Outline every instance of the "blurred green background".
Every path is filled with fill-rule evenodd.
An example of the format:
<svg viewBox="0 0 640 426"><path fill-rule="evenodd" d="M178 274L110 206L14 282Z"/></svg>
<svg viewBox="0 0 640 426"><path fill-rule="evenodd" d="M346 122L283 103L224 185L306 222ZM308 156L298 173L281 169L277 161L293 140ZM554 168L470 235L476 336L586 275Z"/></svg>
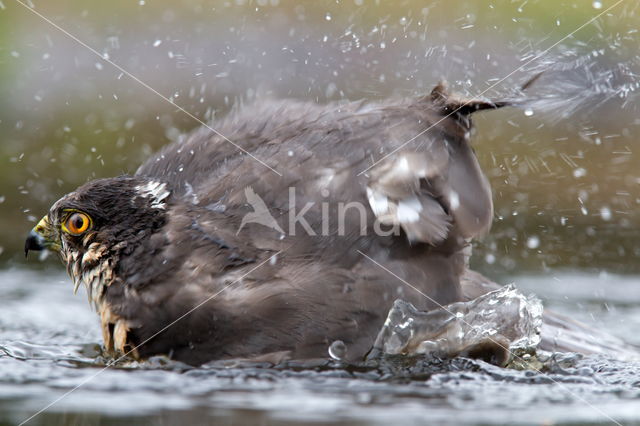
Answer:
<svg viewBox="0 0 640 426"><path fill-rule="evenodd" d="M638 52L639 2L625 1L530 63L526 63L616 2L610 1L382 1L360 0L329 1L247 0L221 1L129 1L95 2L71 1L29 2L38 12L203 120L223 115L234 105L261 96L289 97L319 102L343 99L373 99L424 94L441 79L447 79L456 90L473 96L524 65L485 95L496 97L506 95L536 72L546 71L529 93L533 101L528 108L485 112L476 116L475 149L493 187L496 215L491 234L477 243L473 265L493 277L528 271L543 273L563 268L630 273L640 273L640 159L638 91L640 76ZM198 124L15 0L0 0L0 266L22 265L24 235L56 199L90 179L134 172L139 164L153 152Z"/></svg>

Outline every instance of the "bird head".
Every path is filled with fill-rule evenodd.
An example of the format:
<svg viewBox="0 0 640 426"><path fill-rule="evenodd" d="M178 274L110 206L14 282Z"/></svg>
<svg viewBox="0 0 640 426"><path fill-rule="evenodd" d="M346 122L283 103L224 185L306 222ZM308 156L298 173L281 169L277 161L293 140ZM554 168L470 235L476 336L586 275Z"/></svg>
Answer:
<svg viewBox="0 0 640 426"><path fill-rule="evenodd" d="M25 245L25 255L30 251L50 250L59 253L77 287L82 280L91 292L91 282L95 280L104 283L106 274L111 278L119 255L123 252L132 252L138 244L156 231L163 225L170 194L166 184L149 178L122 176L120 177L95 180L82 186L58 200L28 235Z"/></svg>

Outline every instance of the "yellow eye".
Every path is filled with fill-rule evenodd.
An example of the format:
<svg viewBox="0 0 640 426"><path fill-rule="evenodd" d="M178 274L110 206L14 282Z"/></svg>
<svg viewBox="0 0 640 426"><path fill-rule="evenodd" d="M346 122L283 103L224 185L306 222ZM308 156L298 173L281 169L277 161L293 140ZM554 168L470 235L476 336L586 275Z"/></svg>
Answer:
<svg viewBox="0 0 640 426"><path fill-rule="evenodd" d="M67 218L63 225L65 231L72 235L77 236L83 233L88 230L91 224L91 220L89 216L84 213L80 212L74 212Z"/></svg>

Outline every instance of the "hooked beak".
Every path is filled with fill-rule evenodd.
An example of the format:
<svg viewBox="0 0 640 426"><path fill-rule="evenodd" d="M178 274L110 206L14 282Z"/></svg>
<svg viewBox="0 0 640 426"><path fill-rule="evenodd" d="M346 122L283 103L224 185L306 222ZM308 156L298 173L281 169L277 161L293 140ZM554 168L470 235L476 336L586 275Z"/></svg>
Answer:
<svg viewBox="0 0 640 426"><path fill-rule="evenodd" d="M25 242L25 256L28 256L28 251L40 251L48 249L59 250L59 245L52 238L52 232L49 221L48 216L44 216L40 221L29 233Z"/></svg>
<svg viewBox="0 0 640 426"><path fill-rule="evenodd" d="M26 240L25 245L25 257L27 257L29 251L40 251L45 249L44 242L44 238L33 229L29 233Z"/></svg>

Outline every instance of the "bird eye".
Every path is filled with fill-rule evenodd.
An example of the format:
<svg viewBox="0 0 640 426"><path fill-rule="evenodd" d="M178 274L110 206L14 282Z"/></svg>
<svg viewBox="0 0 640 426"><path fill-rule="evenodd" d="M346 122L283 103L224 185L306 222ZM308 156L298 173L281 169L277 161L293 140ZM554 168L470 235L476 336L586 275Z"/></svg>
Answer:
<svg viewBox="0 0 640 426"><path fill-rule="evenodd" d="M63 225L65 231L72 235L77 236L87 231L91 223L91 219L85 213L79 212L74 212L67 218Z"/></svg>

